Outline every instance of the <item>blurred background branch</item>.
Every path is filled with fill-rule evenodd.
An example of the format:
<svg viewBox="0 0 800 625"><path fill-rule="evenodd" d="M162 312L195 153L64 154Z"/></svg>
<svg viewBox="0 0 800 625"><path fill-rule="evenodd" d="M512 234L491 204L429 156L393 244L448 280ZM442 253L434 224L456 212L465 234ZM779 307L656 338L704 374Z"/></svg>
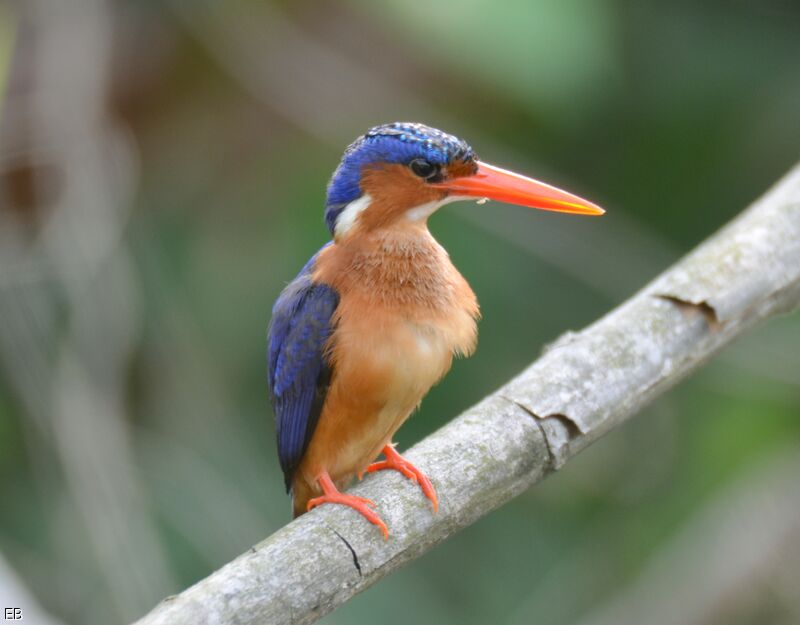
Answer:
<svg viewBox="0 0 800 625"><path fill-rule="evenodd" d="M61 625L62 622L48 614L43 610L2 556L0 556L0 606L17 608L23 616L38 625Z"/></svg>
<svg viewBox="0 0 800 625"><path fill-rule="evenodd" d="M129 136L105 114L111 40L111 14L103 0L81 0L66 8L59 1L33 0L22 5L24 23L36 24L36 37L20 43L31 46L25 98L9 98L5 118L15 120L6 127L6 139L14 148L8 167L30 167L43 172L37 193L47 194L46 184L59 186L42 217L37 239L27 242L14 221L6 221L3 267L4 296L0 310L0 361L7 380L43 435L32 439L32 457L46 466L42 470L63 472L65 491L48 493L53 497L68 497L77 503L83 535L104 577L115 618L120 619L148 603L171 583L132 456L125 404L126 371L139 326L137 281L123 236L136 170ZM43 284L59 284L56 291L44 291Z"/></svg>
<svg viewBox="0 0 800 625"><path fill-rule="evenodd" d="M479 349L427 397L419 414L399 434L402 448L423 437L519 372L537 349L570 328L580 328L632 294L739 209L798 159L800 94L800 8L786 1L712 3L552 0L525 2L388 0L187 2L180 0L15 0L0 4L0 545L9 572L0 579L3 590L26 586L44 610L68 624L129 623L162 597L204 577L288 521L265 389L264 335L274 297L326 237L321 215L326 181L346 144L374 123L416 119L464 136L484 159L526 171L595 199L610 210L603 221L560 219L496 205L451 207L437 214L430 226L479 295L484 315ZM800 424L800 318L795 314L750 333L628 425L574 459L557 474L327 617L326 623L372 623L378 610L385 625L418 621L565 625L601 615L674 549L683 558L678 536L727 492L747 497L737 486L775 457L796 453ZM739 591L730 613L709 612L707 623L794 623L800 618L790 597L794 577L777 573ZM725 589L725 578L684 570L687 584ZM664 598L683 591L664 582Z"/></svg>
<svg viewBox="0 0 800 625"><path fill-rule="evenodd" d="M657 553L641 576L577 625L632 625L644 622L665 625L718 623L728 619L791 623L798 612L800 597L797 593L800 532L800 491L795 480L800 472L800 458L792 448L765 460L748 475L726 489L699 511L674 538ZM774 595L775 601L763 603L754 598L754 591ZM707 581L698 585L698 579ZM670 593L662 592L668 586Z"/></svg>
<svg viewBox="0 0 800 625"><path fill-rule="evenodd" d="M384 474L369 477L353 491L376 502L390 530L390 541L380 542L373 527L342 506L324 506L300 518L180 595L168 598L136 625L189 625L201 621L215 625L232 623L309 624L404 564L416 558L562 466L577 453L620 424L756 323L800 308L800 164L748 210L631 299L582 332L565 335L519 376L409 451L410 459L431 477L443 506L435 516L414 485ZM728 579L724 565L716 571L723 587L734 587L756 571L764 549L774 551L785 543L797 521L796 497L789 497L775 515L776 542L747 544L741 549L743 565L735 582ZM657 617L664 622L688 622L672 616L676 611L663 610ZM702 613L702 609L686 601L686 613ZM746 541L732 524L725 533ZM785 492L784 481L773 490ZM650 606L639 612L646 618Z"/></svg>

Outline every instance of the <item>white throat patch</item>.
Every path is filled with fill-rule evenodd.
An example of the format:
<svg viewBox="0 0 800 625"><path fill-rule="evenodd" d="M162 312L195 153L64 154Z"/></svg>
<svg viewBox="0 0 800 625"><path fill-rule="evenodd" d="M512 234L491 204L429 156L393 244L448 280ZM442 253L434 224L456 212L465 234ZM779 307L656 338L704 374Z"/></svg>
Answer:
<svg viewBox="0 0 800 625"><path fill-rule="evenodd" d="M365 194L351 202L345 207L337 218L334 230L334 234L336 238L345 236L355 224L359 214L368 208L372 199L369 194Z"/></svg>
<svg viewBox="0 0 800 625"><path fill-rule="evenodd" d="M461 196L451 195L439 200L425 203L410 209L405 214L407 219L411 221L424 221L437 210L444 205L456 201L464 199L469 199Z"/></svg>
<svg viewBox="0 0 800 625"><path fill-rule="evenodd" d="M344 237L353 227L356 223L359 215L370 206L372 199L369 194L365 194L360 197L352 201L345 207L337 218L334 233L335 238ZM440 200L428 202L409 209L405 213L405 217L410 221L418 222L425 220L443 205L456 201L467 199L474 199L463 196L452 195Z"/></svg>

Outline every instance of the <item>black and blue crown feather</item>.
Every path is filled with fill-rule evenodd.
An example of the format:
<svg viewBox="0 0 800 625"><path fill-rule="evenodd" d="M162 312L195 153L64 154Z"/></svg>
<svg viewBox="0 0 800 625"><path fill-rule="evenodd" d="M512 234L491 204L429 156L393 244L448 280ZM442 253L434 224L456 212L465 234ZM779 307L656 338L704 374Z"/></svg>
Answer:
<svg viewBox="0 0 800 625"><path fill-rule="evenodd" d="M325 219L329 229L333 233L337 218L348 204L362 195L360 184L362 171L365 166L376 163L408 163L417 158L421 158L438 165L444 165L460 160L472 160L476 157L471 147L464 141L452 135L420 123L402 122L395 122L374 127L353 142L346 150L338 167L334 173L328 186Z"/></svg>

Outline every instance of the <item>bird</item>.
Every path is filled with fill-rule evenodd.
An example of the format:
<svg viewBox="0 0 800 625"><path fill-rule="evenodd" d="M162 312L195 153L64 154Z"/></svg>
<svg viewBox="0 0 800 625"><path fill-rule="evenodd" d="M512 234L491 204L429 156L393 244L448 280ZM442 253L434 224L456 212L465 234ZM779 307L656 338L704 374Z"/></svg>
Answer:
<svg viewBox="0 0 800 625"><path fill-rule="evenodd" d="M430 478L397 451L391 439L429 391L449 371L454 357L471 355L476 348L479 307L475 294L428 229L428 218L444 205L459 200L493 200L546 210L583 215L602 215L604 209L571 193L479 160L471 146L460 138L420 123L396 122L373 127L347 147L327 186L324 218L332 238L308 262L280 294L273 308L268 333L268 383L275 416L278 457L296 517L324 503L352 507L388 537L388 529L371 500L343 492L356 476L383 470L396 470L418 485L436 513L439 500Z"/></svg>

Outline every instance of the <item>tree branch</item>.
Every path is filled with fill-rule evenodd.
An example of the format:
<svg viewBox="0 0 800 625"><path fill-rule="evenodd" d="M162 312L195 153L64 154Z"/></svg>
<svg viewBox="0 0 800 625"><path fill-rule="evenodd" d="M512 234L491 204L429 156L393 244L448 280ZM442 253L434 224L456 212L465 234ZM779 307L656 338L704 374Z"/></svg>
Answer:
<svg viewBox="0 0 800 625"><path fill-rule="evenodd" d="M435 516L416 486L392 471L373 475L352 490L375 501L392 534L387 542L355 512L340 506L323 506L285 526L257 546L176 597L167 598L137 625L311 623L402 565L520 493L562 465L575 454L631 416L757 322L800 307L800 166L796 166L777 186L727 226L621 306L581 332L565 334L519 376L413 448L407 456L431 476L439 494L440 510Z"/></svg>

